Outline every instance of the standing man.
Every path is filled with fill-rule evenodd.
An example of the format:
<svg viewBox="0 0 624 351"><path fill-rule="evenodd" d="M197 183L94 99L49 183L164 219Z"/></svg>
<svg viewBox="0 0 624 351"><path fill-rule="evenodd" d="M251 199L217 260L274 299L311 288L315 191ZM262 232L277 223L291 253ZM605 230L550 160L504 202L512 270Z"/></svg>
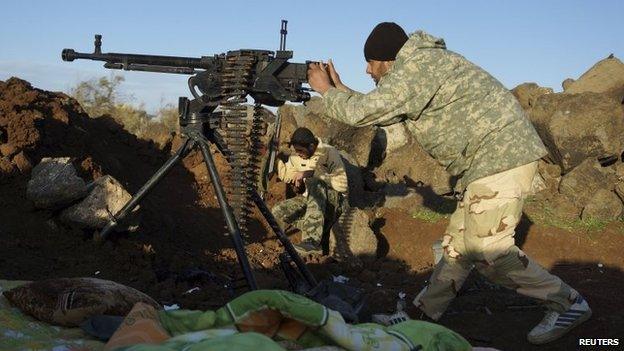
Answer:
<svg viewBox="0 0 624 351"><path fill-rule="evenodd" d="M591 316L591 309L579 293L540 266L514 244L515 229L521 217L524 198L531 193L538 160L547 154L545 147L515 98L502 84L482 69L458 54L446 49L445 41L418 30L408 37L401 27L394 23L385 22L376 26L367 39L364 49L368 73L376 83L376 89L366 94L358 93L343 85L331 61L326 65L312 64L308 72L310 86L322 95L328 116L354 126L405 124L424 149L444 166L450 174L460 178L455 191L462 197L443 237L444 256L436 266L428 284L413 301L430 319L438 320L456 295L473 267L494 282L515 290L519 293L542 300L548 309L545 317L527 336L530 343L541 344L555 340Z"/></svg>
<svg viewBox="0 0 624 351"><path fill-rule="evenodd" d="M301 254L322 253L321 242L323 234L333 223L336 218L342 203L342 199L348 188L347 178L343 162L339 153L333 146L324 143L313 135L308 128L299 128L294 131L289 144L296 152L285 160L278 160L277 167L279 179L287 183L291 183L300 195L283 201L275 205L271 211L278 221L295 225L302 231L302 242L294 245L295 249Z"/></svg>

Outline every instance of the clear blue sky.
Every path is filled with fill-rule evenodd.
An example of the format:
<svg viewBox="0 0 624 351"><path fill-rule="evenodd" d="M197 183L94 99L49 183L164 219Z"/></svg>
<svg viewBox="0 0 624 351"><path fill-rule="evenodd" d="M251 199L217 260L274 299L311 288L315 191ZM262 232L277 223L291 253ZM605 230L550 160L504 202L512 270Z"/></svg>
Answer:
<svg viewBox="0 0 624 351"><path fill-rule="evenodd" d="M523 82L533 82L561 91L561 81L569 77L576 78L598 61L613 53L620 59L624 59L624 0L597 1L564 0L482 1L261 1L88 1L9 1L1 5L3 14L0 20L0 81L16 75L43 89L67 91L79 81L111 74L99 62L87 61L61 62L60 53L64 47L83 52L93 52L93 33L103 34L103 51L186 56L210 55L240 48L278 49L280 19L289 20L287 47L295 52L294 61L333 59L344 82L361 92L374 88L372 82L365 72L362 46L371 29L380 21L395 21L409 33L421 29L445 39L449 49L458 52L487 70L510 89ZM178 96L188 96L185 76L132 72L123 72L125 93L134 95L136 103L144 102L151 112L165 102L176 102Z"/></svg>

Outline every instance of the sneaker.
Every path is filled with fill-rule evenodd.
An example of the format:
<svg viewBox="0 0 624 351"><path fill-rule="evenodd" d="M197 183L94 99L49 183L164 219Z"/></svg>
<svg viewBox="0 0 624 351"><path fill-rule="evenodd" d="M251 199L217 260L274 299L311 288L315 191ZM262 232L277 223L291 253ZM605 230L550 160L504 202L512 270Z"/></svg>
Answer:
<svg viewBox="0 0 624 351"><path fill-rule="evenodd" d="M319 254L323 252L322 251L321 244L313 240L308 239L306 240L301 241L303 242L297 244L293 244L294 247L297 252L301 255L315 254Z"/></svg>
<svg viewBox="0 0 624 351"><path fill-rule="evenodd" d="M412 319L404 311L400 311L393 314L374 314L371 318L373 323L376 323L381 325L388 326L394 325Z"/></svg>
<svg viewBox="0 0 624 351"><path fill-rule="evenodd" d="M581 295L578 295L574 302L568 310L561 314L554 311L548 311L542 321L530 331L527 337L528 341L533 344L544 344L556 340L578 325L587 320L591 317L592 312L588 304Z"/></svg>

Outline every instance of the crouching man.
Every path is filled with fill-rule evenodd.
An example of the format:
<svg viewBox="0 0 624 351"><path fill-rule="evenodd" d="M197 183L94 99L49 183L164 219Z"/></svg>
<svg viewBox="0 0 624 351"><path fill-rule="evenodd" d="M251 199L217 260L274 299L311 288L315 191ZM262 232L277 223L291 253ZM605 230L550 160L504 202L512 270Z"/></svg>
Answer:
<svg viewBox="0 0 624 351"><path fill-rule="evenodd" d="M295 152L287 158L281 157L277 162L278 179L291 184L299 195L276 204L271 211L281 225L290 224L301 230L303 238L299 244L294 244L295 249L301 254L317 254L322 252L321 243L324 233L328 230L339 215L344 196L348 188L347 178L343 162L338 151L332 146L324 143L313 135L308 128L298 128L292 135L289 145Z"/></svg>

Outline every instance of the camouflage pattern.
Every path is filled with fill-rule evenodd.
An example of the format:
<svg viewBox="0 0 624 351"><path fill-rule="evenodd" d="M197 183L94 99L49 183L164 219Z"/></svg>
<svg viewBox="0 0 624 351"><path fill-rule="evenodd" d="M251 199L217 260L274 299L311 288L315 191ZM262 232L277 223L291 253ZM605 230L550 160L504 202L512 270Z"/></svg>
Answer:
<svg viewBox="0 0 624 351"><path fill-rule="evenodd" d="M412 34L399 52L393 66L380 80L376 89L366 94L347 92L332 88L324 94L324 102L328 116L354 126L381 125L404 123L425 150L441 163L450 174L460 178L456 189L461 192L472 181L529 163L544 156L547 152L541 140L516 99L502 84L482 69L458 54L448 50L443 40L419 31Z"/></svg>
<svg viewBox="0 0 624 351"><path fill-rule="evenodd" d="M533 179L537 170L537 161L532 163L475 181L468 186L464 197L451 217L448 227L443 237L444 256L436 266L429 283L414 300L414 304L435 320L439 319L461 287L472 268L476 268L479 272L493 282L514 290L521 294L542 300L551 309L561 313L568 309L578 293L556 277L537 264L515 245L514 240L515 229L521 218L524 198L532 192Z"/></svg>
<svg viewBox="0 0 624 351"><path fill-rule="evenodd" d="M272 212L274 216L282 227L287 223L291 224L302 231L302 240L311 240L315 242L320 243L324 233L329 230L332 224L339 215L341 200L341 194L329 186L323 181L317 178L309 178L305 180L307 192L302 196L298 196L280 202L273 207Z"/></svg>
<svg viewBox="0 0 624 351"><path fill-rule="evenodd" d="M319 179L331 186L331 188L339 192L343 193L348 190L348 181L343 161L338 150L334 147L325 143L319 138L319 142L315 151L311 157L304 159L295 154L290 155L286 164L278 159L277 166L278 177L283 181L288 183L292 183L296 172L314 170L314 177Z"/></svg>

